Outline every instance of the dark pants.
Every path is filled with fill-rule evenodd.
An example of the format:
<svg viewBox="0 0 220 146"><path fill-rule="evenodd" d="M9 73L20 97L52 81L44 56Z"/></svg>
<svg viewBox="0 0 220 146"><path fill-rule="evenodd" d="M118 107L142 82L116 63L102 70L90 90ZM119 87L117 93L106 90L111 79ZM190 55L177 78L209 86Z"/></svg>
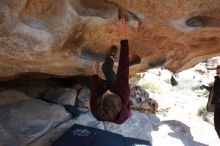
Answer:
<svg viewBox="0 0 220 146"><path fill-rule="evenodd" d="M220 138L220 109L218 108L217 107L214 113L214 123L215 129L217 133L219 138Z"/></svg>
<svg viewBox="0 0 220 146"><path fill-rule="evenodd" d="M105 61L102 66L102 70L105 76L106 80L104 80L99 77L99 86L100 90L101 90L105 91L107 87L112 85L115 81L116 80L116 76L114 70L113 71L114 61L109 57L105 59ZM81 83L79 84L84 85L90 88L91 88L92 82L92 76L88 76L78 75L77 77L76 75L74 79L71 79L71 82ZM70 80L69 78L68 80Z"/></svg>
<svg viewBox="0 0 220 146"><path fill-rule="evenodd" d="M108 57L107 59L106 57L104 64L103 62L102 69L104 74L108 85L109 86L113 85L113 83L114 83L116 79L116 75L113 69L114 65L114 60L113 62L112 58Z"/></svg>

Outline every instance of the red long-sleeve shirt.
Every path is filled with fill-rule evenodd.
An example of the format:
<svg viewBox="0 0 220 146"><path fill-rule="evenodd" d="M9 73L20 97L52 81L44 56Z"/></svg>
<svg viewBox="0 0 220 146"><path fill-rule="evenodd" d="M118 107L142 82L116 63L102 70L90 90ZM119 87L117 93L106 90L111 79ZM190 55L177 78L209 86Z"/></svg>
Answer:
<svg viewBox="0 0 220 146"><path fill-rule="evenodd" d="M128 40L123 40L119 43L121 44L120 55L119 64L116 76L116 80L114 84L108 88L110 91L120 96L121 98L121 110L118 117L113 122L118 124L122 124L131 114L130 109L130 103L129 99L130 91L128 79L129 77L129 51ZM97 103L97 99L102 97L102 94L106 91L101 91L99 88L99 82L98 84L99 76L97 75L93 75L91 90L91 94L90 105L92 114L99 120L97 114L100 111L98 111L96 103Z"/></svg>

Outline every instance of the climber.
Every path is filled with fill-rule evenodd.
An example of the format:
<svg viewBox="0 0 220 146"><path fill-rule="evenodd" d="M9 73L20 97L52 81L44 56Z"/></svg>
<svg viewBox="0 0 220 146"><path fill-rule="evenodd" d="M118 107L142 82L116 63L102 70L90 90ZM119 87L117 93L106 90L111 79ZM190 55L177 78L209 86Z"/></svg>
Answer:
<svg viewBox="0 0 220 146"><path fill-rule="evenodd" d="M209 96L207 106L206 104L207 111L212 112L214 112L214 126L216 131L219 138L220 140L220 89L219 91L220 87L220 66L219 64L216 68L216 74L213 86L212 87L211 91Z"/></svg>
<svg viewBox="0 0 220 146"><path fill-rule="evenodd" d="M93 70L92 83L90 87L91 91L91 96L90 103L91 111L95 118L101 121L108 121L113 122L118 124L122 124L131 115L129 98L130 90L128 81L129 71L129 50L127 34L127 22L123 16L120 20L119 30L121 39L120 44L121 45L119 63L117 74L113 71L114 62L117 52L117 47L113 46L110 51L106 57L105 61L102 66L102 69L106 79L106 84L100 84L101 79L98 75L99 71L99 62L94 60L93 65Z"/></svg>

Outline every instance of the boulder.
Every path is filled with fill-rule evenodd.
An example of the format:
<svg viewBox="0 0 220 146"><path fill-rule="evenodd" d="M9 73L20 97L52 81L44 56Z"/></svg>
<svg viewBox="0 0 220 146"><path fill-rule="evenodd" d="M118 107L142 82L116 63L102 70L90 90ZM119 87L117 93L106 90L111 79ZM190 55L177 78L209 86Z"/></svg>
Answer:
<svg viewBox="0 0 220 146"><path fill-rule="evenodd" d="M29 99L29 97L23 93L19 91L15 90L4 90L0 92L0 106L3 105L12 103L27 99Z"/></svg>
<svg viewBox="0 0 220 146"><path fill-rule="evenodd" d="M85 87L83 88L82 88L77 96L77 105L80 107L90 108L90 100L91 92L89 88Z"/></svg>
<svg viewBox="0 0 220 146"><path fill-rule="evenodd" d="M54 129L51 130L43 136L29 144L28 146L51 146L54 141L64 134L64 132L65 132L70 128L73 126L74 122L73 121L75 120L70 119L72 120L67 121L64 123L60 125Z"/></svg>
<svg viewBox="0 0 220 146"><path fill-rule="evenodd" d="M155 100L149 97L149 93L143 88L141 86L135 85L131 85L130 90L131 88L130 96L131 104L131 108L147 114L152 113L156 113L156 112L158 108L158 102Z"/></svg>
<svg viewBox="0 0 220 146"><path fill-rule="evenodd" d="M170 0L166 1L162 0L147 1L125 0L62 0L58 1L50 0L22 0L18 1L14 0L0 0L0 52L0 76L2 79L15 77L25 73L46 73L63 76L78 75L87 75L91 73L91 61L95 59L103 61L106 54L110 46L115 45L119 47L120 38L118 28L118 17L125 16L129 21L129 27L128 29L129 37L131 68L130 73L131 76L151 68L162 66L169 69L174 72L178 72L190 68L203 60L220 54L220 28L219 15L220 4L218 0L192 0L188 1L184 0Z"/></svg>
<svg viewBox="0 0 220 146"><path fill-rule="evenodd" d="M0 137L1 135L0 144L2 146L7 146L18 145L17 141L15 140L13 136L8 133L4 128L2 124L0 124Z"/></svg>
<svg viewBox="0 0 220 146"><path fill-rule="evenodd" d="M37 99L27 99L29 100L25 100L18 102L6 105L0 106L0 126L2 127L0 131L1 138L0 140L0 144L6 146L23 146L37 139L59 124L69 119L70 115L66 112L64 108L58 105L53 105Z"/></svg>
<svg viewBox="0 0 220 146"><path fill-rule="evenodd" d="M91 113L92 112L87 112L87 113L80 115L78 118L72 119L60 125L54 129L49 132L44 136L39 139L28 146L51 146L52 143L66 132L69 128L75 124L78 124L83 125L100 129L104 129L104 125L103 122L99 121L96 120Z"/></svg>
<svg viewBox="0 0 220 146"><path fill-rule="evenodd" d="M47 100L49 102L55 103L63 105L69 104L67 105L73 105L74 107L75 103L77 92L76 90L68 88L54 88L56 89L51 89L45 93L43 99Z"/></svg>
<svg viewBox="0 0 220 146"><path fill-rule="evenodd" d="M130 100L132 105L135 106L145 102L149 100L150 99L149 94L143 87L136 85L130 85Z"/></svg>
<svg viewBox="0 0 220 146"><path fill-rule="evenodd" d="M120 125L109 122L107 122L97 121L90 112L81 115L77 118L76 119L72 119L64 123L52 130L43 137L42 137L36 141L29 145L30 146L39 146L41 145L46 146L50 146L53 142L67 131L72 125L76 124L83 125L91 127L109 131L120 134L124 136L130 137L147 140L152 140L151 135L152 129L153 131L153 126L158 126L160 122L158 118L154 115L151 115L149 118L145 115L137 111L132 111L132 116L128 119L124 123Z"/></svg>
<svg viewBox="0 0 220 146"><path fill-rule="evenodd" d="M26 74L19 77L10 81L0 82L0 88L2 88L2 91L7 90L15 90L23 93L29 97L32 98L41 98L44 93L49 90L52 89L60 87L64 81L60 82L58 77L56 79L54 78L50 78L51 76L52 75L37 73L33 73L31 74ZM50 79L48 79L49 77Z"/></svg>
<svg viewBox="0 0 220 146"><path fill-rule="evenodd" d="M127 119L124 123L120 125L109 122L104 122L105 125L105 129L114 133L117 133L122 135L126 137L129 137L141 139L149 141L152 141L151 132L153 130L153 126L151 120L145 115L137 111L132 110L132 116Z"/></svg>
<svg viewBox="0 0 220 146"><path fill-rule="evenodd" d="M155 114L158 108L158 102L157 101L153 99L149 99L148 101L138 105L139 106L131 106L131 108L147 114L152 113L154 113Z"/></svg>

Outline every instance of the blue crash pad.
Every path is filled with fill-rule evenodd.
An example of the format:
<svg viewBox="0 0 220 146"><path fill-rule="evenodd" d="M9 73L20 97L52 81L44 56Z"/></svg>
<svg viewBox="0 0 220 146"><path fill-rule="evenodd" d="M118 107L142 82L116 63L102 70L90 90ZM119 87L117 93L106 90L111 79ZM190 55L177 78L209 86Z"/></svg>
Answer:
<svg viewBox="0 0 220 146"><path fill-rule="evenodd" d="M81 125L75 124L62 136L53 143L52 146L151 146L150 142L148 141L132 138L127 137L123 137L122 135L117 134L103 130L98 129Z"/></svg>

